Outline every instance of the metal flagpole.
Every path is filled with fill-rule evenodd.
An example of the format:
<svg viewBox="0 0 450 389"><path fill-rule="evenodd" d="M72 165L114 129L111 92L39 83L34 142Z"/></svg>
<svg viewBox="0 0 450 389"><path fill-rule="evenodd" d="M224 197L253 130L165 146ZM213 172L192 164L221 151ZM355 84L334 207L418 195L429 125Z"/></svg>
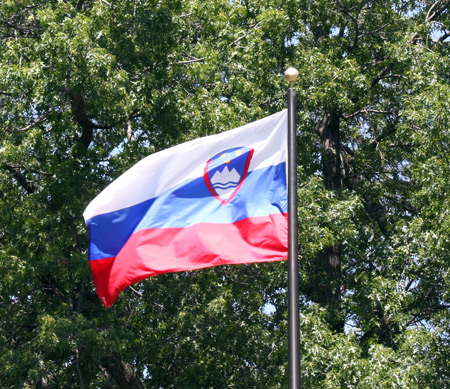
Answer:
<svg viewBox="0 0 450 389"><path fill-rule="evenodd" d="M288 268L288 351L289 389L298 389L301 387L300 364L300 333L299 310L299 292L298 269L298 230L297 207L297 166L296 143L296 107L297 101L295 88L292 87L292 83L296 81L298 77L298 71L293 68L288 68L285 73L286 80L290 82L291 86L288 90L288 190L288 207L289 217L288 221L289 229Z"/></svg>

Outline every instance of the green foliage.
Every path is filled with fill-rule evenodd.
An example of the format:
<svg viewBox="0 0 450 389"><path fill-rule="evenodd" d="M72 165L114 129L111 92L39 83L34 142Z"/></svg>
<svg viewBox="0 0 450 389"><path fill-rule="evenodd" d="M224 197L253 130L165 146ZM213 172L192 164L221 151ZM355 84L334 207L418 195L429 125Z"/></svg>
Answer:
<svg viewBox="0 0 450 389"><path fill-rule="evenodd" d="M87 235L81 214L86 206L108 183L146 155L184 141L227 130L285 108L286 85L282 72L290 65L298 68L298 171L302 365L303 386L310 388L450 388L450 272L448 255L450 248L449 77L449 4L444 1L333 1L117 0L17 1L3 0L0 9L0 387L11 388L144 388L283 388L287 386L287 340L286 263L223 267L163 276L143 281L124 291L113 308L106 310L97 300L87 260Z"/></svg>

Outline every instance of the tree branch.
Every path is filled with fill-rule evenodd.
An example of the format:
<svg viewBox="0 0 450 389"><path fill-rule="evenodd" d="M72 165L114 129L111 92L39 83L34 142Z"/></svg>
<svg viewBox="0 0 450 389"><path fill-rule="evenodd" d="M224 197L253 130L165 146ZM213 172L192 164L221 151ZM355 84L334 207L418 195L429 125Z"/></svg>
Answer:
<svg viewBox="0 0 450 389"><path fill-rule="evenodd" d="M433 20L437 17L443 12L450 6L450 1L444 2L443 6L435 11L434 13L430 13L442 2L442 0L438 0L431 6L427 14L425 22L429 22Z"/></svg>
<svg viewBox="0 0 450 389"><path fill-rule="evenodd" d="M381 80L388 70L389 69L388 66L386 66L375 76L371 83L371 87L373 87Z"/></svg>
<svg viewBox="0 0 450 389"><path fill-rule="evenodd" d="M127 123L127 137L128 141L136 142L136 139L133 132L131 120L128 120Z"/></svg>
<svg viewBox="0 0 450 389"><path fill-rule="evenodd" d="M83 96L76 92L70 90L69 95L71 99L71 105L73 117L75 121L79 124L82 130L82 133L78 140L82 144L87 148L88 148L93 138L93 132L94 126L90 120L87 114L86 109L86 105Z"/></svg>
<svg viewBox="0 0 450 389"><path fill-rule="evenodd" d="M245 34L242 36L238 38L230 44L230 47L237 44L238 42L246 37L251 34L254 30L258 29L263 20L260 21L249 27L250 30Z"/></svg>
<svg viewBox="0 0 450 389"><path fill-rule="evenodd" d="M40 124L45 121L48 117L53 111L53 108L49 108L51 109L48 111L43 115L37 118L36 121L20 129L16 130L18 132L25 132L29 130L39 124Z"/></svg>
<svg viewBox="0 0 450 389"><path fill-rule="evenodd" d="M74 351L76 351L76 358L75 365L76 369L79 379L80 389L84 389L85 388L82 373L79 365L80 359L80 355L78 348Z"/></svg>
<svg viewBox="0 0 450 389"><path fill-rule="evenodd" d="M200 62L204 61L204 58L194 58L190 60L180 61L175 62L175 64L181 65L192 64L190 63Z"/></svg>
<svg viewBox="0 0 450 389"><path fill-rule="evenodd" d="M359 115L359 114L363 113L368 114L368 113L385 114L390 114L391 112L392 111L387 111L371 109L365 107L351 114L347 115L342 115L343 119L347 120Z"/></svg>
<svg viewBox="0 0 450 389"><path fill-rule="evenodd" d="M22 188L29 194L31 194L37 189L34 183L28 180L18 167L16 167L8 163L3 163L3 167L7 170Z"/></svg>
<svg viewBox="0 0 450 389"><path fill-rule="evenodd" d="M443 33L445 34L443 35L439 38L439 42L441 42L441 43L450 36L450 32L446 31L448 32Z"/></svg>
<svg viewBox="0 0 450 389"><path fill-rule="evenodd" d="M442 0L438 0L430 7L428 11L425 20L425 24L434 20L447 9L450 5L450 1L443 2ZM417 31L408 41L409 44L415 44L419 35ZM434 11L442 2L442 6Z"/></svg>

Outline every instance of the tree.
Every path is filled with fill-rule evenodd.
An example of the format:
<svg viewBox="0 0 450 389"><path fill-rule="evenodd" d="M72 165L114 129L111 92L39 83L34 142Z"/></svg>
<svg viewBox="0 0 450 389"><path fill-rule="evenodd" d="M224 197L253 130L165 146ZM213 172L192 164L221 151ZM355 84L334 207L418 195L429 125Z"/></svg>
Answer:
<svg viewBox="0 0 450 389"><path fill-rule="evenodd" d="M125 291L111 310L102 308L96 296L86 258L87 236L82 217L83 209L100 190L143 156L186 140L226 130L273 113L285 107L284 69L293 64L299 71L298 141L300 284L302 315L302 375L305 387L450 387L449 351L450 305L449 251L450 245L448 133L449 122L448 1L340 0L331 1L154 1L146 0L5 1L0 4L0 370L1 387L159 388L182 387L286 387L287 342L286 263L212 268L190 273L171 274L146 280Z"/></svg>

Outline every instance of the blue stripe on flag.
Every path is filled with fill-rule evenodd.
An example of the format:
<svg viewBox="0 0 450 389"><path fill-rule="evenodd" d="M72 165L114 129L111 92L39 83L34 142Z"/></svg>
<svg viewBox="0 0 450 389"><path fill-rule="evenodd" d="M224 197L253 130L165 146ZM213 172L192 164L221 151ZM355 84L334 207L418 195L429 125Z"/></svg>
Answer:
<svg viewBox="0 0 450 389"><path fill-rule="evenodd" d="M185 182L161 195L130 207L105 214L95 216L87 221L90 236L89 259L93 260L107 258L116 256L133 233L142 229L151 228L183 228L199 223L231 223L251 217L262 216L287 212L286 175L286 165L283 163L278 165L264 168L249 172L243 185L229 204L225 205L212 196L205 183L203 177Z"/></svg>

